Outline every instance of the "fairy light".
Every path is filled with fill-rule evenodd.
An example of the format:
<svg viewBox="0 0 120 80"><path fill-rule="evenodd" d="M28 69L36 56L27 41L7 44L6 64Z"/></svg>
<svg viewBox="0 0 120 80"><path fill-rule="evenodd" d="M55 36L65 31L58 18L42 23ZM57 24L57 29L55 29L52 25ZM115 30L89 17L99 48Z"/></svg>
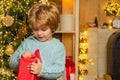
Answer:
<svg viewBox="0 0 120 80"><path fill-rule="evenodd" d="M112 24L112 20L109 20L109 22L110 26L109 24L108 29L113 29L113 26L111 24Z"/></svg>
<svg viewBox="0 0 120 80"><path fill-rule="evenodd" d="M49 0L41 0L42 4L46 4L48 1Z"/></svg>
<svg viewBox="0 0 120 80"><path fill-rule="evenodd" d="M88 64L93 64L93 60L92 59L88 59L87 55L88 51L88 35L87 31L83 31L85 32L81 33L80 38L80 45L79 49L80 47L80 52L78 57L78 61L79 75L79 80L84 80L85 75L89 74L88 73L88 69L86 68Z"/></svg>
<svg viewBox="0 0 120 80"><path fill-rule="evenodd" d="M120 15L120 4L114 1L110 0L108 0L106 5L104 7L104 11L107 16L116 16Z"/></svg>

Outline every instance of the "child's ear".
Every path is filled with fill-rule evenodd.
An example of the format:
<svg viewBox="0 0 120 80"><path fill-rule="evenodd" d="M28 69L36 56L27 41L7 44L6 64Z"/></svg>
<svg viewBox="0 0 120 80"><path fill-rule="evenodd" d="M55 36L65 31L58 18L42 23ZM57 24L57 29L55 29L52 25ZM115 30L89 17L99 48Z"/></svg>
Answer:
<svg viewBox="0 0 120 80"><path fill-rule="evenodd" d="M53 35L55 31L56 30L52 30Z"/></svg>

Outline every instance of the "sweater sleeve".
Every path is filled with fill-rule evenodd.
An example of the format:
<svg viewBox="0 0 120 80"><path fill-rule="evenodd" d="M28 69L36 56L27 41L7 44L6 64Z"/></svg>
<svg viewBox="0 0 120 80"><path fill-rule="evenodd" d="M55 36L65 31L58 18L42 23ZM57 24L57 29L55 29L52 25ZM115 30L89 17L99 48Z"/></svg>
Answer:
<svg viewBox="0 0 120 80"><path fill-rule="evenodd" d="M21 57L22 52L25 51L25 42L23 42L14 53L10 58L9 66L12 68L18 68L19 64L19 60Z"/></svg>
<svg viewBox="0 0 120 80"><path fill-rule="evenodd" d="M51 66L46 66L46 64L44 63L42 63L42 69L39 75L38 76L49 79L55 79L59 77L63 74L65 67L65 49L63 45L62 47L56 48L58 47L55 48L56 50L54 54L51 54L55 57L53 57L54 59L53 60L53 64L49 65Z"/></svg>

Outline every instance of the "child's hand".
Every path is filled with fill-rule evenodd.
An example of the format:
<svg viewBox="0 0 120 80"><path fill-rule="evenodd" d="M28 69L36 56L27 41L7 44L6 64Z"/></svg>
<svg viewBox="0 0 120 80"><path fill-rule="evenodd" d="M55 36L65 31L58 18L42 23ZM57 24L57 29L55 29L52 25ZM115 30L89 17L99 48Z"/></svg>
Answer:
<svg viewBox="0 0 120 80"><path fill-rule="evenodd" d="M22 57L27 58L31 57L32 55L32 53L28 51L26 51L22 53Z"/></svg>
<svg viewBox="0 0 120 80"><path fill-rule="evenodd" d="M39 74L42 68L42 62L41 64L40 59L36 58L37 59L37 63L34 63L34 62L29 65L28 68L29 69L31 73L36 74L36 75Z"/></svg>

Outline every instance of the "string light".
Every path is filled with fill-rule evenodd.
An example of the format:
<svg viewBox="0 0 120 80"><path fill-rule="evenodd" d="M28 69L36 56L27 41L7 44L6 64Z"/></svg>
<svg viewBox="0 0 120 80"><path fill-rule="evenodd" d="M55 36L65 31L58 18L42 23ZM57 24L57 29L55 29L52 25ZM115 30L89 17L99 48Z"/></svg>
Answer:
<svg viewBox="0 0 120 80"><path fill-rule="evenodd" d="M104 11L107 16L116 16L120 15L120 4L114 1L110 0L108 0L106 5L104 7Z"/></svg>
<svg viewBox="0 0 120 80"><path fill-rule="evenodd" d="M41 0L42 4L46 4L48 1L49 0Z"/></svg>
<svg viewBox="0 0 120 80"><path fill-rule="evenodd" d="M85 75L89 74L88 73L87 65L89 64L93 64L93 60L92 59L88 59L87 55L88 51L88 36L87 31L83 31L85 32L81 33L80 38L80 45L79 49L80 47L80 52L78 56L78 61L79 75L79 80L84 80Z"/></svg>

